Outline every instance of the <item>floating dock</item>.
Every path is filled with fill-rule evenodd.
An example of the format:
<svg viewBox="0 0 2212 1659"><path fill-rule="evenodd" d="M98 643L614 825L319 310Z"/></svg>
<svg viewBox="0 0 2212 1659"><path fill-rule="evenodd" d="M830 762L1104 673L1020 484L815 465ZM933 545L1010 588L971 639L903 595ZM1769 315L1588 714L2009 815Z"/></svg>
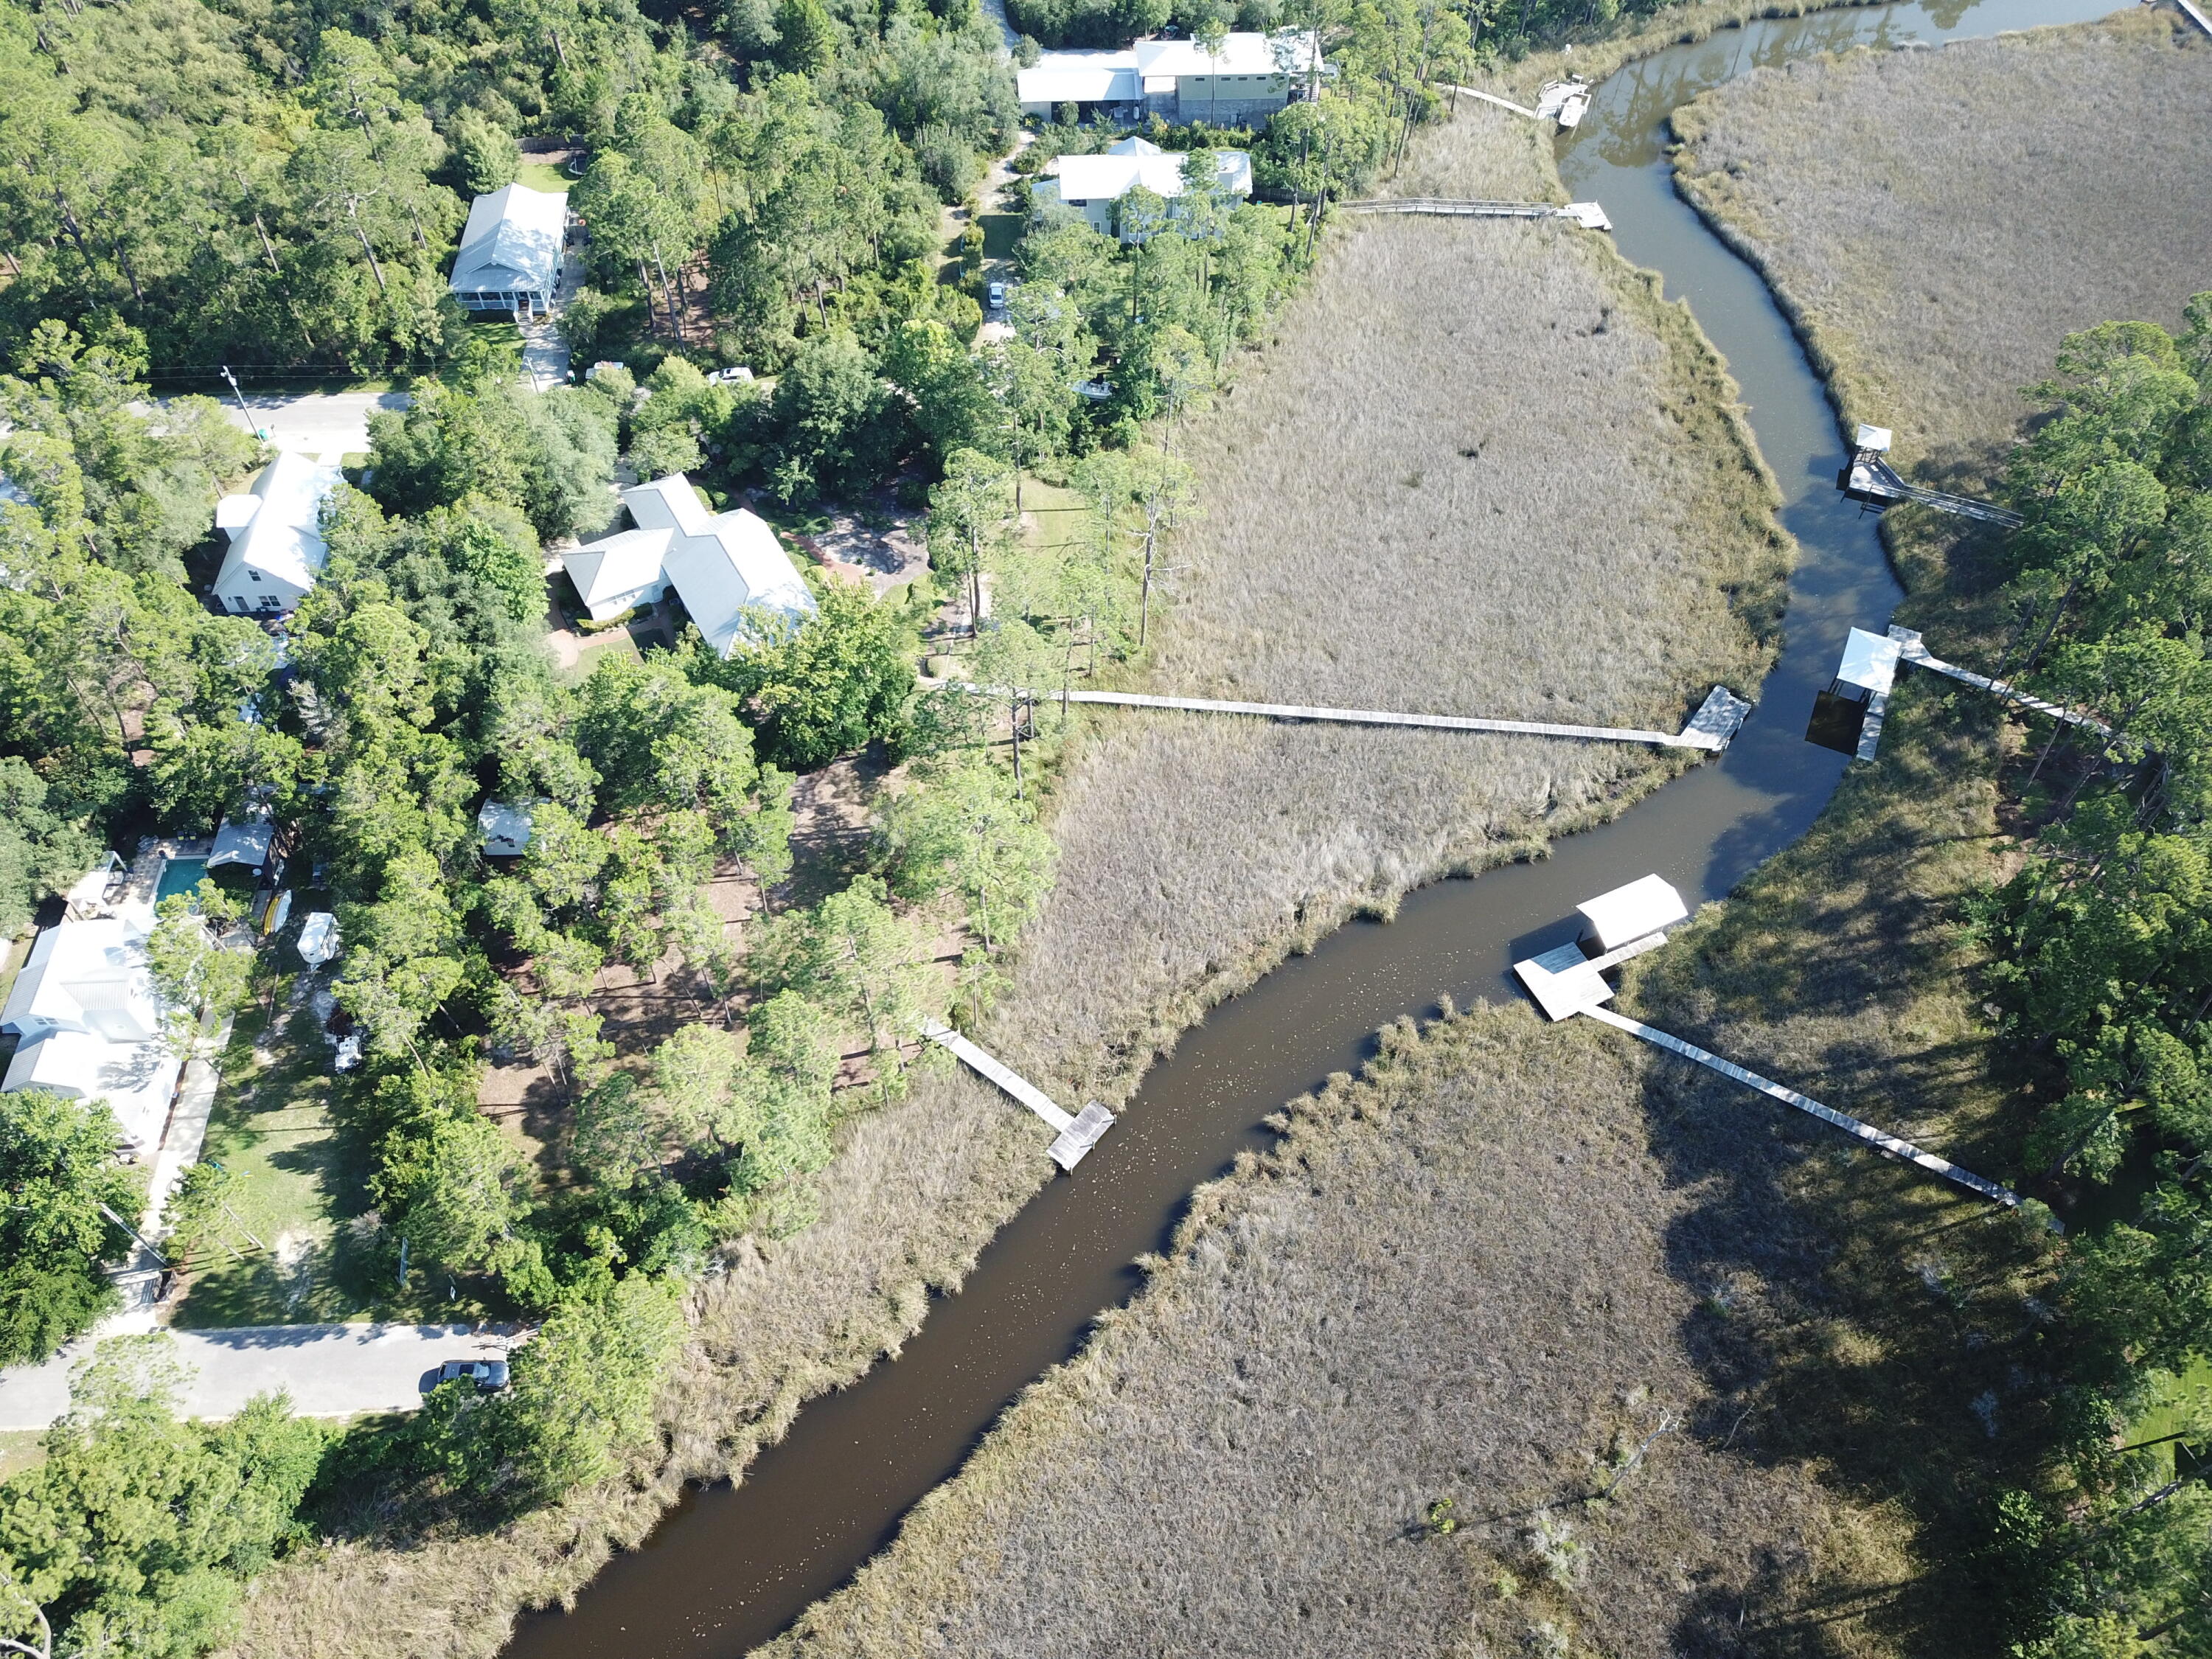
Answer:
<svg viewBox="0 0 2212 1659"><path fill-rule="evenodd" d="M1063 1170L1071 1173L1115 1121L1112 1113L1097 1102L1088 1103L1079 1114L1070 1115L1042 1091L964 1036L933 1018L923 1023L921 1036L947 1050L971 1069L1032 1111L1057 1133L1048 1152Z"/></svg>
<svg viewBox="0 0 2212 1659"><path fill-rule="evenodd" d="M1037 690L1026 695L1040 704L1056 701L1216 714L1230 714L1290 720L1376 725L1632 743L1719 752L1726 748L1753 706L1717 684L1679 732L1455 716L1265 703L1115 692ZM1004 697L1012 695L1010 688L981 686L969 682L947 681L948 688L980 695Z"/></svg>

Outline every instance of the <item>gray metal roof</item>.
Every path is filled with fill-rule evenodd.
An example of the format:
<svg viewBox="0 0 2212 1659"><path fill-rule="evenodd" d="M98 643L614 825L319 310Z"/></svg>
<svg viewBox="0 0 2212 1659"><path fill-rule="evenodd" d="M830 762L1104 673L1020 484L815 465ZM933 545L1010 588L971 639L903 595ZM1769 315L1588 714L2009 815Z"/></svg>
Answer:
<svg viewBox="0 0 2212 1659"><path fill-rule="evenodd" d="M512 183L472 202L449 287L453 292L528 292L550 294L554 288L566 222L566 193L540 191Z"/></svg>

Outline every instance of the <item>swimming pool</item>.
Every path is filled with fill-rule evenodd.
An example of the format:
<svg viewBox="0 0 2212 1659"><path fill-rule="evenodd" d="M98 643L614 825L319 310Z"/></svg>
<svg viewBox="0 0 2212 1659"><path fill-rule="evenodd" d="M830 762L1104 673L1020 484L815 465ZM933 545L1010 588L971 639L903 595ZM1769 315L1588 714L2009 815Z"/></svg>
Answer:
<svg viewBox="0 0 2212 1659"><path fill-rule="evenodd" d="M192 892L206 874L208 860L204 858L180 859L173 857L165 860L156 888L156 902L174 894Z"/></svg>

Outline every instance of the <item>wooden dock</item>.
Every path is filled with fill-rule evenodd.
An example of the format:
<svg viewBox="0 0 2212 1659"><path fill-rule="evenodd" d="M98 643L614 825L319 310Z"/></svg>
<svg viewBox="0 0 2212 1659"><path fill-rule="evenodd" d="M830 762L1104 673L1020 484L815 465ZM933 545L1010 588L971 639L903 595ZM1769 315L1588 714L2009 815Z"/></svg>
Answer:
<svg viewBox="0 0 2212 1659"><path fill-rule="evenodd" d="M2059 721L2070 724L2110 737L2112 729L2094 718L2037 698L2014 686L1936 659L1926 649L1918 633L1892 625L1887 636L1899 642L1901 659L1994 694Z"/></svg>
<svg viewBox="0 0 2212 1659"><path fill-rule="evenodd" d="M1753 705L1716 685L1680 732L1516 720L1097 691L1039 690L1030 694L1038 704L1058 701L1213 714L1231 714L1289 720L1376 725L1632 743L1718 752L1725 749ZM981 686L969 682L946 682L950 688L1000 698L1011 695L1009 688Z"/></svg>
<svg viewBox="0 0 2212 1659"><path fill-rule="evenodd" d="M2021 1201L2017 1194L1904 1140L1723 1059L1701 1048L1591 1002L1583 1006L1579 1012L1713 1070L1737 1082L1834 1126L1888 1156L1926 1170L2007 1207L2017 1208Z"/></svg>
<svg viewBox="0 0 2212 1659"><path fill-rule="evenodd" d="M1087 1103L1079 1114L1070 1115L1041 1091L960 1034L933 1018L922 1024L921 1036L947 1050L972 1070L1029 1109L1057 1132L1048 1153L1064 1171L1072 1172L1115 1121L1112 1114L1097 1102Z"/></svg>
<svg viewBox="0 0 2212 1659"><path fill-rule="evenodd" d="M1544 118L1538 110L1523 106L1498 95L1472 88L1458 85L1450 85L1448 89L1455 93L1462 94L1532 119Z"/></svg>
<svg viewBox="0 0 2212 1659"><path fill-rule="evenodd" d="M1613 225L1599 204L1595 203L1551 204L1441 198L1380 198L1340 204L1344 210L1351 212L1532 220L1564 218L1591 229L1609 231Z"/></svg>

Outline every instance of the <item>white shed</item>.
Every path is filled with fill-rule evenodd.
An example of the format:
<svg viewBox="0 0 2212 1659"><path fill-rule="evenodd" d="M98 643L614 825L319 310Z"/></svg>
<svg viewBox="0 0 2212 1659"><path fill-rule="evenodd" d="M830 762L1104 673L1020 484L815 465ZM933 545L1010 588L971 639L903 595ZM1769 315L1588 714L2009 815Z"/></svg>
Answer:
<svg viewBox="0 0 2212 1659"><path fill-rule="evenodd" d="M1600 895L1576 907L1584 920L1586 934L1595 937L1601 950L1609 951L1686 920L1689 914L1677 890L1656 874L1649 874L1630 884Z"/></svg>

